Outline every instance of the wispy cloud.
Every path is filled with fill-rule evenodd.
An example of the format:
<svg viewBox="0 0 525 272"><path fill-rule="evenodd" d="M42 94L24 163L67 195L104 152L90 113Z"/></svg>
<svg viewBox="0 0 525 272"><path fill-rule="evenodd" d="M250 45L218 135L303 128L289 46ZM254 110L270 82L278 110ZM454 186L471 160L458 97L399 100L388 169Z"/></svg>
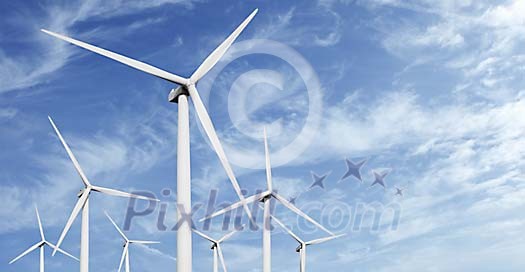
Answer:
<svg viewBox="0 0 525 272"><path fill-rule="evenodd" d="M326 47L338 44L343 34L343 20L340 14L338 13L328 5L319 5L316 12L305 12L305 9L299 9L296 7L291 7L285 12L271 18L270 21L265 23L263 27L258 29L254 36L257 38L268 39L274 39L295 46L315 46Z"/></svg>
<svg viewBox="0 0 525 272"><path fill-rule="evenodd" d="M32 87L46 82L51 74L64 66L74 53L66 43L57 43L40 32L38 28L47 28L59 33L76 34L75 28L77 24L95 19L102 20L134 13L168 4L179 4L187 8L192 8L194 1L190 0L171 0L137 1L126 3L117 0L105 1L95 0L91 1L69 2L46 7L39 13L35 12L28 17L16 18L17 26L23 30L25 35L32 41L33 53L13 56L0 49L0 82L0 93ZM136 30L146 25L161 22L163 18L154 18L134 23L126 28L127 32Z"/></svg>
<svg viewBox="0 0 525 272"><path fill-rule="evenodd" d="M392 7L409 10L421 14L427 14L432 20L422 19L422 23L415 24L405 21L385 22L379 14L375 26L384 34L381 38L384 47L391 53L409 62L407 68L413 69L422 65L429 65L453 70L463 75L463 79L457 83L457 90L463 93L467 92L471 94L494 100L510 100L521 90L515 90L512 86L520 80L514 77L520 72L515 68L523 66L523 48L517 45L523 42L524 32L521 12L524 8L522 1L510 1L498 4L488 1L466 2L462 4L445 1L439 4L421 3L414 1L375 1L362 4L379 12L385 7Z"/></svg>

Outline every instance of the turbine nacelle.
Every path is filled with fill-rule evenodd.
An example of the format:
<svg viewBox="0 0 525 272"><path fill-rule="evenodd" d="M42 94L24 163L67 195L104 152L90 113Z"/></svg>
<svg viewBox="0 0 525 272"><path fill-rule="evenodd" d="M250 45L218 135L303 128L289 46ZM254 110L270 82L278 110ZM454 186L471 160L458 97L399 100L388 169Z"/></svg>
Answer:
<svg viewBox="0 0 525 272"><path fill-rule="evenodd" d="M303 245L301 244L296 248L296 252L300 252L303 247Z"/></svg>
<svg viewBox="0 0 525 272"><path fill-rule="evenodd" d="M92 185L85 174L76 158L57 127L49 115L48 118L59 139L66 151L83 183L84 187L77 195L79 198L61 234L52 254L54 256L57 251L60 251L60 247L62 242L78 214L83 211L88 207L89 199L90 194L92 191L102 193L107 195L147 200L158 201L157 199L133 194L108 188ZM82 237L81 244L89 244L87 228L83 228L82 231L83 232ZM83 261L81 264L81 271L87 271L87 262ZM83 223L88 224L89 220L82 218ZM88 254L84 251L85 256ZM85 249L88 247L80 247Z"/></svg>
<svg viewBox="0 0 525 272"><path fill-rule="evenodd" d="M208 241L212 243L210 248L213 252L214 258L213 268L214 267L213 271L218 271L219 263L221 264L224 272L227 272L226 266L221 246L219 245L223 242L231 238L234 234L238 232L238 230L232 230L234 231L228 233L219 239L214 239L196 229L192 229L193 232ZM242 228L243 230L244 226L243 224Z"/></svg>
<svg viewBox="0 0 525 272"><path fill-rule="evenodd" d="M35 207L35 211L36 213L39 230L40 231L41 241L38 242L10 261L9 264L11 264L33 251L39 249L40 251L41 256L40 263L40 271L44 272L44 248L46 245L53 249L57 250L63 254L69 257L78 261L80 260L67 252L57 247L57 246L46 240L42 224L38 210L36 206Z"/></svg>
<svg viewBox="0 0 525 272"><path fill-rule="evenodd" d="M273 193L274 192L266 191L264 196L260 198L259 202L263 203L269 199L271 199L272 195L273 197Z"/></svg>
<svg viewBox="0 0 525 272"><path fill-rule="evenodd" d="M78 199L79 198L82 197L83 194L86 193L86 188L83 188L82 190L81 188L77 194Z"/></svg>
<svg viewBox="0 0 525 272"><path fill-rule="evenodd" d="M186 86L180 86L171 90L168 96L168 101L172 103L178 103L178 98L180 95L184 95L189 96L189 94L188 90Z"/></svg>
<svg viewBox="0 0 525 272"><path fill-rule="evenodd" d="M250 196L219 211L214 212L199 220L201 222L205 221L235 209L239 207L244 206L249 203L256 202L261 202L263 203L273 198L282 204L290 210L324 231L333 236L335 234L329 230L303 212L294 205L287 200L276 191L273 187L271 167L270 154L267 138L266 127L264 130L264 138L265 160L266 167L267 187L268 187L266 191Z"/></svg>
<svg viewBox="0 0 525 272"><path fill-rule="evenodd" d="M255 227L257 224L249 208L245 203L240 187L217 134L210 117L200 97L195 84L209 72L217 63L258 12L257 8L214 50L208 56L194 72L189 78L183 77L163 70L151 65L125 56L69 37L43 29L40 29L45 33L52 36L108 58L167 81L181 86L172 91L169 96L169 102L176 102L179 95L185 93L192 98L191 100L198 118L230 181L237 195L242 202L243 207L251 222ZM90 184L82 171L78 172L86 186ZM77 169L80 169L77 161L73 161ZM73 157L71 151L67 150L70 157ZM186 235L190 235L185 231L180 231ZM183 264L182 267L186 267L187 264ZM94 186L93 190L98 191ZM187 248L182 251L187 251ZM178 265L183 262L182 260Z"/></svg>

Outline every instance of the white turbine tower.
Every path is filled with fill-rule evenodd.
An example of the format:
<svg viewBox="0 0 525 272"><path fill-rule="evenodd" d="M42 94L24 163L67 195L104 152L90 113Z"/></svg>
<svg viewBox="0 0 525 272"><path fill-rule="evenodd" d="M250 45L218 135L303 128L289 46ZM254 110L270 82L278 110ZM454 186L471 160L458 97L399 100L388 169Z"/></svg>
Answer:
<svg viewBox="0 0 525 272"><path fill-rule="evenodd" d="M44 246L48 246L56 250L57 250L65 255L70 257L78 261L79 259L59 248L53 244L46 240L43 229L39 213L37 208L35 205L35 209L41 238L41 241L38 242L19 255L9 262L9 264L11 264L33 251L37 249L40 249L40 272L44 272Z"/></svg>
<svg viewBox="0 0 525 272"><path fill-rule="evenodd" d="M296 250L300 255L300 272L305 272L306 270L306 250L307 246L323 243L340 237L345 236L345 234L335 235L330 236L323 238L307 241L306 242L301 239L294 233L282 223L282 222L272 215L272 219L292 237L300 244L297 248Z"/></svg>
<svg viewBox="0 0 525 272"><path fill-rule="evenodd" d="M116 190L93 185L90 182L80 166L80 165L52 119L48 117L50 122L73 164L81 179L85 187L85 188L80 191L78 195L79 199L76 204L61 234L53 253L53 256L60 246L71 226L81 210L82 212L80 254L80 272L88 272L89 264L89 197L92 192L97 192L113 196L136 198L140 199L158 201L158 200L143 196L128 193Z"/></svg>
<svg viewBox="0 0 525 272"><path fill-rule="evenodd" d="M242 206L244 204L260 201L264 203L263 232L263 272L271 272L271 201L273 197L275 199L290 210L297 214L329 234L334 235L333 233L317 222L299 209L285 198L273 190L270 157L268 146L266 129L264 129L265 160L266 166L267 185L268 189L265 192L248 197L243 202L242 200L227 207L211 214L200 220L201 222L223 214L227 212Z"/></svg>
<svg viewBox="0 0 525 272"><path fill-rule="evenodd" d="M123 232L109 215L106 211L105 214L119 233L124 240L125 244L124 242L123 250L118 270L118 272L120 272L123 264L125 261L125 272L129 272L130 270L129 252L129 248L130 244L156 244L161 243L157 241L135 240L130 240Z"/></svg>
<svg viewBox="0 0 525 272"><path fill-rule="evenodd" d="M227 272L227 270L222 250L221 245L221 243L227 240L233 236L233 235L239 231L235 230L225 235L221 238L217 240L216 240L201 232L193 228L193 232L205 239L211 242L212 244L211 248L213 252L213 272L218 272L219 268L219 262L220 262L223 269L223 272Z"/></svg>
<svg viewBox="0 0 525 272"><path fill-rule="evenodd" d="M168 97L169 101L178 103L178 133L177 156L177 213L180 219L182 208L184 213L189 213L191 209L190 159L189 124L188 96L190 96L199 120L207 135L240 200L245 202L239 185L224 151L208 113L200 97L195 85L220 59L256 14L258 10L256 8L202 63L188 79L165 71L153 66L124 56L44 29L42 31L55 37L142 71L181 86L176 89L172 89ZM177 232L177 272L191 272L192 262L192 247L191 228L190 224L182 224ZM244 209L254 226L256 224L247 205L244 203Z"/></svg>

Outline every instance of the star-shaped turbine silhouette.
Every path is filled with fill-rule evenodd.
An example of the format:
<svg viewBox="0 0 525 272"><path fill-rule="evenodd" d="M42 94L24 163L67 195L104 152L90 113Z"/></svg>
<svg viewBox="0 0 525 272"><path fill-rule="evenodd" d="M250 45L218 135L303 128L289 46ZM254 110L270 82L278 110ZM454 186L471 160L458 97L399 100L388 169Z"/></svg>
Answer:
<svg viewBox="0 0 525 272"><path fill-rule="evenodd" d="M381 174L374 171L373 173L375 178L374 182L369 186L371 187L377 184L381 185L384 188L386 188L384 178L389 174L386 171L382 173Z"/></svg>
<svg viewBox="0 0 525 272"><path fill-rule="evenodd" d="M326 178L330 173L327 173L321 176L320 176L313 172L311 172L312 176L312 177L314 181L310 187L308 188L311 189L315 187L319 187L323 189L325 189L324 185L324 181Z"/></svg>
<svg viewBox="0 0 525 272"><path fill-rule="evenodd" d="M296 203L296 199L297 201L298 196L292 196L294 197L290 197L288 201L292 204L295 205Z"/></svg>
<svg viewBox="0 0 525 272"><path fill-rule="evenodd" d="M395 188L396 190L396 194L395 192L396 197L398 195L402 197L403 195L403 191L405 190L397 187Z"/></svg>
<svg viewBox="0 0 525 272"><path fill-rule="evenodd" d="M360 171L362 167L366 162L366 160L363 160L357 163L355 163L352 161L348 159L345 159L346 164L347 166L347 170L345 174L341 177L340 181L342 181L347 178L351 176L355 177L357 179L362 182L361 172Z"/></svg>

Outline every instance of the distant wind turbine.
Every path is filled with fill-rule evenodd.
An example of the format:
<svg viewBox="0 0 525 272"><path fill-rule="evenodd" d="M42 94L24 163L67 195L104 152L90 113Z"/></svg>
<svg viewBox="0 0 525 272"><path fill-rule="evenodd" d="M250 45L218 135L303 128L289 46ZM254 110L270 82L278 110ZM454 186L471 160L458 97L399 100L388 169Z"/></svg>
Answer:
<svg viewBox="0 0 525 272"><path fill-rule="evenodd" d="M35 205L35 209L41 238L41 241L38 242L19 255L9 262L9 264L11 264L33 251L37 249L40 249L40 272L44 272L44 246L48 246L60 252L65 255L78 261L80 260L46 240L43 229L42 224L38 210L36 206Z"/></svg>
<svg viewBox="0 0 525 272"><path fill-rule="evenodd" d="M198 118L233 186L235 191L252 223L255 227L256 223L252 216L233 171L220 142L210 117L201 99L195 84L210 71L226 52L240 34L251 21L258 11L256 8L201 64L189 78L185 78L160 69L156 67L104 49L43 29L45 33L134 68L168 81L180 85L177 89L172 89L168 97L168 101L178 103L178 113L177 174L177 215L181 218L181 212L189 213L192 207L191 202L189 122L188 96L191 97ZM192 272L192 237L190 224L183 224L177 231L177 272ZM182 207L186 211L180 211Z"/></svg>
<svg viewBox="0 0 525 272"><path fill-rule="evenodd" d="M161 242L156 241L134 240L130 240L123 232L109 215L106 211L105 214L119 233L124 240L124 243L122 255L119 266L118 271L119 272L120 272L124 262L125 262L125 272L130 272L130 271L129 248L130 244L157 244Z"/></svg>
<svg viewBox="0 0 525 272"><path fill-rule="evenodd" d="M228 233L221 238L217 240L216 240L201 232L193 228L193 232L205 239L211 242L212 244L211 248L213 252L213 272L218 272L219 268L219 262L220 262L223 269L223 272L227 272L226 264L225 261L221 246L221 243L231 238L234 234L238 232L238 230L234 230L234 231Z"/></svg>
<svg viewBox="0 0 525 272"><path fill-rule="evenodd" d="M244 204L259 201L264 202L263 229L263 272L271 272L271 216L270 212L271 204L270 200L275 199L287 208L305 219L324 231L334 236L334 234L288 201L288 200L273 190L273 184L272 179L270 157L267 139L266 129L264 129L264 140L265 150L266 168L267 184L268 190L262 193L247 197L245 201L240 201L229 206L223 209L213 213L200 220L201 222L223 214L227 212L240 207Z"/></svg>
<svg viewBox="0 0 525 272"><path fill-rule="evenodd" d="M296 251L301 254L300 255L300 272L305 272L306 270L306 250L307 246L323 243L341 237L346 235L344 234L336 235L332 235L327 237L313 240L309 241L304 241L300 238L288 228L279 220L274 216L272 214L272 219L292 237L300 244L297 248Z"/></svg>
<svg viewBox="0 0 525 272"><path fill-rule="evenodd" d="M116 190L93 185L91 183L81 168L79 163L61 134L51 117L48 117L50 122L73 164L81 179L85 187L77 194L79 198L62 232L53 253L53 256L59 248L72 224L82 209L80 253L80 272L87 272L89 267L89 197L92 192L97 192L113 196L133 198L156 201L159 200L147 197L128 193Z"/></svg>

